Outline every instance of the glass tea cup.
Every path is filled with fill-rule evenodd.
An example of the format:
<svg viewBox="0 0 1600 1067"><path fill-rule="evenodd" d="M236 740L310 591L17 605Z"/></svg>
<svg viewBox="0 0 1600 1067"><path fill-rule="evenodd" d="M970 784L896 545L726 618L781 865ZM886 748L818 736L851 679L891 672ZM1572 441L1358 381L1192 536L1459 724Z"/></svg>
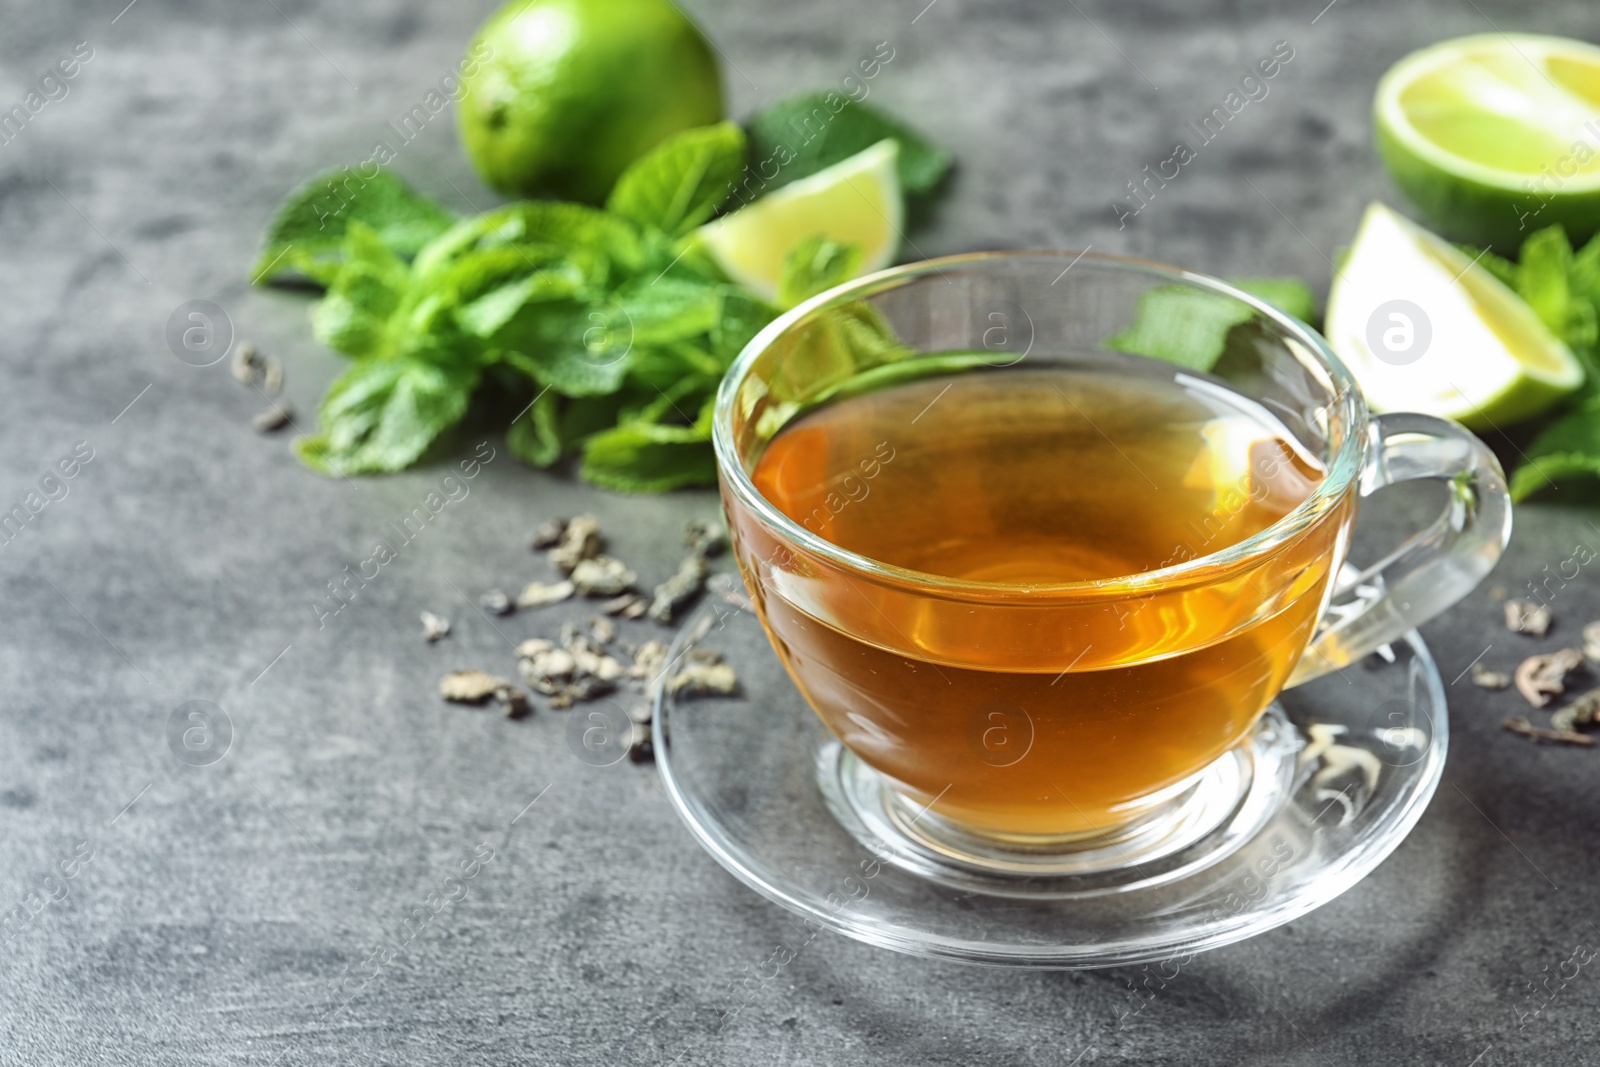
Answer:
<svg viewBox="0 0 1600 1067"><path fill-rule="evenodd" d="M722 384L714 415L716 455L736 559L771 642L801 693L846 752L841 801L864 813L878 836L973 868L1039 874L1131 865L1189 844L1229 817L1263 765L1258 724L1280 690L1353 663L1453 605L1490 571L1510 535L1510 502L1498 462L1482 443L1454 423L1419 414L1370 414L1352 378L1322 338L1302 323L1226 283L1179 269L1102 255L1039 252L965 255L909 265L842 286L784 314L747 345ZM763 495L752 476L767 446L797 419L834 401L936 376L954 381L1039 370L1086 372L1145 382L1219 390L1262 413L1321 469L1313 489L1277 521L1235 543L1190 545L1148 570L1063 583L1010 573L1004 580L948 577L873 559L834 543ZM1444 483L1449 502L1434 523L1358 574L1345 563L1359 502L1382 486L1419 478ZM1143 309L1171 296L1201 302L1234 327L1216 364L1203 373L1122 350ZM862 457L858 483L895 456L892 426L878 450ZM870 497L843 480L836 493L840 507L870 508ZM928 509L961 508L933 492ZM1061 456L1061 478L1073 477L1073 456ZM1107 529L1114 538L1118 515L1108 502ZM1128 420L1150 416L1130 402Z"/></svg>

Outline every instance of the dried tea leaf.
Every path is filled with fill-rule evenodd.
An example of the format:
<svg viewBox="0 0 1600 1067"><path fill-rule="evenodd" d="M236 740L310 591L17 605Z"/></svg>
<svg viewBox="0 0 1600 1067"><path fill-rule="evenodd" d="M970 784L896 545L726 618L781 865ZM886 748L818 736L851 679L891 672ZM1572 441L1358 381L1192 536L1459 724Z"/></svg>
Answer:
<svg viewBox="0 0 1600 1067"><path fill-rule="evenodd" d="M445 675L439 683L439 693L445 700L458 703L481 704L496 695L498 691L511 688L512 682L477 669L453 671Z"/></svg>
<svg viewBox="0 0 1600 1067"><path fill-rule="evenodd" d="M1504 605L1505 626L1512 632L1541 637L1547 634L1553 622L1553 618L1549 608L1525 599L1510 599Z"/></svg>
<svg viewBox="0 0 1600 1067"><path fill-rule="evenodd" d="M495 589L485 593L479 597L478 604L486 613L498 616L510 615L514 610L516 606L507 594L503 590Z"/></svg>
<svg viewBox="0 0 1600 1067"><path fill-rule="evenodd" d="M588 597L611 597L631 589L638 578L636 574L618 559L607 556L580 559L570 571L570 581L579 593Z"/></svg>
<svg viewBox="0 0 1600 1067"><path fill-rule="evenodd" d="M551 642L541 638L530 638L520 643L515 650L515 654L520 658L531 659L543 652L557 647Z"/></svg>
<svg viewBox="0 0 1600 1067"><path fill-rule="evenodd" d="M230 370L234 378L242 384L250 384L256 381L261 374L261 361L256 348L251 342L241 341L234 349L230 365Z"/></svg>
<svg viewBox="0 0 1600 1067"><path fill-rule="evenodd" d="M1510 686L1512 679L1510 675L1502 672L1493 671L1480 662L1475 662L1471 669L1471 680L1474 685L1491 690L1502 690Z"/></svg>
<svg viewBox="0 0 1600 1067"><path fill-rule="evenodd" d="M686 524L685 535L685 542L692 554L706 558L714 558L723 552L727 544L727 537L721 523L715 520L706 520L692 519Z"/></svg>
<svg viewBox="0 0 1600 1067"><path fill-rule="evenodd" d="M596 643L603 646L608 644L616 638L617 631L615 623L610 619L603 616L592 616L589 622L590 635Z"/></svg>
<svg viewBox="0 0 1600 1067"><path fill-rule="evenodd" d="M1582 630L1583 651L1586 657L1595 662L1600 663L1600 621L1588 623Z"/></svg>
<svg viewBox="0 0 1600 1067"><path fill-rule="evenodd" d="M562 581L551 584L546 584L534 582L527 584L517 598L516 607L523 609L538 608L563 601L573 596L575 591L573 583L569 581Z"/></svg>
<svg viewBox="0 0 1600 1067"><path fill-rule="evenodd" d="M252 417L252 427L262 433L272 433L290 424L293 417L293 408L286 403L274 403L272 406Z"/></svg>
<svg viewBox="0 0 1600 1067"><path fill-rule="evenodd" d="M680 694L732 695L738 691L738 680L733 668L725 663L690 662L672 676L667 685L671 693Z"/></svg>
<svg viewBox="0 0 1600 1067"><path fill-rule="evenodd" d="M704 557L694 553L682 561L673 576L655 588L652 601L647 612L648 617L657 622L670 625L682 609L695 601L705 587L708 571L708 565Z"/></svg>
<svg viewBox="0 0 1600 1067"><path fill-rule="evenodd" d="M536 691L549 695L561 693L577 669L577 664L571 652L542 639L531 639L518 646L519 669L525 679Z"/></svg>
<svg viewBox="0 0 1600 1067"><path fill-rule="evenodd" d="M284 374L281 363L271 357L262 357L262 363L260 388L270 396L276 396L281 391L284 380Z"/></svg>
<svg viewBox="0 0 1600 1067"><path fill-rule="evenodd" d="M579 673L612 684L624 676L625 671L621 663L612 657L581 646L570 651Z"/></svg>
<svg viewBox="0 0 1600 1067"><path fill-rule="evenodd" d="M1576 732L1542 728L1533 725L1524 717L1519 716L1503 721L1504 729L1523 735L1531 740L1547 740L1583 746L1592 746L1596 743L1594 737Z"/></svg>
<svg viewBox="0 0 1600 1067"><path fill-rule="evenodd" d="M615 683L592 675L583 674L579 676L563 690L563 696L575 701L582 701L596 698L611 692L616 688Z"/></svg>
<svg viewBox="0 0 1600 1067"><path fill-rule="evenodd" d="M423 627L423 637L429 643L433 643L446 636L451 632L451 625L448 619L425 610L420 613L420 617Z"/></svg>
<svg viewBox="0 0 1600 1067"><path fill-rule="evenodd" d="M598 556L603 546L598 520L592 516L578 516L565 524L559 542L547 552L547 558L552 565L563 574L570 574L580 562Z"/></svg>
<svg viewBox="0 0 1600 1067"><path fill-rule="evenodd" d="M665 643L652 640L644 643L634 653L633 663L628 672L631 678L652 682L659 674L667 661L669 651Z"/></svg>
<svg viewBox="0 0 1600 1067"><path fill-rule="evenodd" d="M567 520L563 518L558 518L545 521L536 526L533 532L531 540L532 546L535 550L547 550L559 544L567 525Z"/></svg>
<svg viewBox="0 0 1600 1067"><path fill-rule="evenodd" d="M1551 728L1560 731L1573 731L1577 726L1592 724L1600 715L1600 689L1593 689L1583 694L1567 706L1553 713L1551 720Z"/></svg>
<svg viewBox="0 0 1600 1067"><path fill-rule="evenodd" d="M1516 670L1514 679L1517 689L1534 708L1542 708L1548 704L1551 697L1564 691L1566 678L1571 674L1585 667L1585 660L1581 652L1575 649L1563 649L1553 653L1529 657Z"/></svg>
<svg viewBox="0 0 1600 1067"><path fill-rule="evenodd" d="M496 690L494 695L496 699L502 706L502 710L507 718L516 719L525 717L532 713L532 706L526 694L519 687L507 686Z"/></svg>
<svg viewBox="0 0 1600 1067"><path fill-rule="evenodd" d="M645 614L648 605L646 600L641 596L631 593L626 593L602 604L601 609L606 615L618 616L629 619L636 619L641 617Z"/></svg>

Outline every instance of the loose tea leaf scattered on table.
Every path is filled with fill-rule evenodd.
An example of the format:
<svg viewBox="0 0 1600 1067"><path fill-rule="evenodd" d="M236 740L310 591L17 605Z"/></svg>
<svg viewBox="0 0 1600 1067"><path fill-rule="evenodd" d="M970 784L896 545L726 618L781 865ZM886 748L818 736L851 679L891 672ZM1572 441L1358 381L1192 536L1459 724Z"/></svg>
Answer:
<svg viewBox="0 0 1600 1067"><path fill-rule="evenodd" d="M559 582L547 584L532 581L526 585L518 596L516 603L519 609L534 609L563 601L572 597L576 591L572 582L564 580Z"/></svg>
<svg viewBox="0 0 1600 1067"><path fill-rule="evenodd" d="M448 619L425 610L420 613L420 617L423 628L423 636L425 641L431 644L450 634L451 630L451 625Z"/></svg>
<svg viewBox="0 0 1600 1067"><path fill-rule="evenodd" d="M1494 690L1502 690L1508 688L1512 683L1512 677L1505 673L1492 670L1480 662L1475 662L1471 669L1471 680L1473 684L1485 689Z"/></svg>
<svg viewBox="0 0 1600 1067"><path fill-rule="evenodd" d="M1600 664L1600 620L1586 624L1582 631L1583 652L1588 659L1596 664Z"/></svg>
<svg viewBox="0 0 1600 1067"><path fill-rule="evenodd" d="M1542 728L1531 724L1525 717L1517 716L1504 721L1503 725L1505 729L1522 735L1532 740L1546 740L1582 746L1594 746L1596 742L1594 737L1574 731Z"/></svg>
<svg viewBox="0 0 1600 1067"><path fill-rule="evenodd" d="M1505 603L1504 608L1506 629L1514 633L1519 633L1537 637L1546 636L1554 619L1549 608L1524 599L1511 599Z"/></svg>
<svg viewBox="0 0 1600 1067"><path fill-rule="evenodd" d="M588 597L612 597L632 589L637 580L637 574L620 561L610 556L599 555L579 560L571 571L569 580L579 594Z"/></svg>
<svg viewBox="0 0 1600 1067"><path fill-rule="evenodd" d="M458 703L481 704L494 697L497 691L510 688L512 684L509 680L492 675L480 669L454 670L441 678L439 685L439 693L445 700Z"/></svg>
<svg viewBox="0 0 1600 1067"><path fill-rule="evenodd" d="M262 433L271 433L283 428L291 423L293 418L293 408L286 402L276 401L268 408L252 417L252 427Z"/></svg>
<svg viewBox="0 0 1600 1067"><path fill-rule="evenodd" d="M479 607L489 614L499 616L505 616L511 614L517 606L503 590L495 589L487 592L480 596L478 601Z"/></svg>
<svg viewBox="0 0 1600 1067"><path fill-rule="evenodd" d="M1563 649L1552 653L1528 657L1516 670L1514 680L1518 690L1532 707L1544 708L1554 696L1563 693L1568 676L1585 668L1586 662L1582 652L1576 649Z"/></svg>
<svg viewBox="0 0 1600 1067"><path fill-rule="evenodd" d="M590 616L585 624L563 621L555 637L530 637L516 646L518 672L532 691L548 699L550 710L564 710L583 702L604 697L621 700L622 691L634 694L624 708L632 725L627 756L636 764L654 760L648 729L654 714L649 696L663 680L672 694L726 696L739 692L738 675L718 652L696 647L676 663L668 663L668 644L651 638L635 646L624 640L618 620L642 619L651 601L631 589L637 577L625 563L604 554L605 541L598 520L591 516L540 522L531 539L535 549L544 552L553 569L571 576L553 583L529 582L515 603L518 608L541 607L567 600L581 592L610 598L598 605L603 614ZM720 523L696 520L686 525L685 542L691 553L671 579L656 588L656 601L674 603L672 614L659 622L670 622L705 589L710 559L722 551L727 540ZM439 685L442 697L456 702L481 704L493 697L501 702L508 717L518 718L534 710L526 694L506 680L482 671L457 671L445 676ZM732 580L719 583L722 596L733 604ZM482 599L486 612L499 606L492 592ZM709 630L707 626L689 636L698 641ZM618 596L601 591L625 584Z"/></svg>
<svg viewBox="0 0 1600 1067"><path fill-rule="evenodd" d="M1600 715L1600 689L1593 689L1583 694L1571 703L1553 713L1551 719L1551 728L1563 731L1574 731L1577 726L1593 724Z"/></svg>

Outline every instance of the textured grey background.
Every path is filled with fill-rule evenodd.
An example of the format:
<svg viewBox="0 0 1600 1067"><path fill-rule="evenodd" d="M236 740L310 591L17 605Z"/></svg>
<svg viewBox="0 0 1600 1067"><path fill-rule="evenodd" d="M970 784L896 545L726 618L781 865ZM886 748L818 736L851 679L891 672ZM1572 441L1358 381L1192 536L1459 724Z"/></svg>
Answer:
<svg viewBox="0 0 1600 1067"><path fill-rule="evenodd" d="M556 714L520 724L441 704L432 693L439 672L457 664L511 668L507 645L459 596L541 575L524 539L535 519L587 509L603 516L621 554L659 581L679 551L662 533L715 506L709 493L631 500L521 469L504 454L340 616L318 632L310 604L445 473L437 467L353 485L315 477L247 422L262 404L224 370L182 365L162 342L167 315L189 298L217 300L244 335L288 363L290 398L306 413L338 365L309 338L303 296L246 287L256 240L281 194L320 167L364 158L383 123L404 113L449 68L492 3L159 0L0 4L0 103L10 106L46 66L87 40L95 58L0 156L0 502L8 509L79 440L96 456L0 558L0 907L22 905L83 848L93 857L0 951L0 1063L1278 1064L1575 1064L1595 1061L1600 973L1556 977L1577 946L1600 947L1593 915L1600 752L1534 746L1499 730L1512 699L1453 686L1453 746L1443 786L1413 835L1377 872L1340 899L1284 929L1202 957L1120 1028L1138 972L1006 973L911 960L826 935L719 1028L729 989L789 930L785 915L738 884L689 841L647 767L587 767L569 752ZM1292 272L1320 281L1368 198L1394 199L1370 149L1367 110L1375 78L1406 50L1448 35L1514 28L1593 34L1590 5L1479 0L1313 3L907 0L887 3L688 0L726 55L734 113L841 77L881 39L897 50L872 93L957 152L961 174L907 255L1050 244L1137 253L1221 274ZM1272 86L1122 231L1109 201L1280 39L1297 53ZM1448 681L1482 650L1502 669L1527 649L1557 647L1600 610L1587 573L1557 595L1558 631L1541 643L1500 631L1488 586L1427 630ZM1593 509L1542 503L1522 509L1512 549L1491 582L1515 591L1582 541L1600 545ZM393 169L461 212L490 205L442 116L400 154ZM497 851L469 888L336 1014L342 982L483 841ZM220 703L236 731L227 757L203 769L176 762L164 733L172 709L195 698ZM425 607L454 616L458 634L435 648L421 645L415 616ZM534 629L516 618L500 626L514 640Z"/></svg>

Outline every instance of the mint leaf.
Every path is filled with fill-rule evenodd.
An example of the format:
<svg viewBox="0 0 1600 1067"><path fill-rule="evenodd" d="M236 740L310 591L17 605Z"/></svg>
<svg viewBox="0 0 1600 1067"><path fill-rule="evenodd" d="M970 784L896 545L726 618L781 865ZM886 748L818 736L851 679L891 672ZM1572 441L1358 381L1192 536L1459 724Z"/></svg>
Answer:
<svg viewBox="0 0 1600 1067"><path fill-rule="evenodd" d="M642 226L652 227L671 236L681 236L710 218L730 194L745 162L746 139L742 130L734 123L724 122L711 126L687 130L668 138L622 172L606 203L607 210Z"/></svg>
<svg viewBox="0 0 1600 1067"><path fill-rule="evenodd" d="M1107 349L1155 358L1201 372L1211 370L1223 352L1231 330L1258 317L1250 306L1220 294L1181 285L1153 287L1141 296L1134 324L1103 342ZM1314 312L1314 299L1308 287L1297 279L1235 279L1232 284L1301 319L1309 319Z"/></svg>
<svg viewBox="0 0 1600 1067"><path fill-rule="evenodd" d="M516 420L508 431L506 439L508 447L516 457L536 467L547 467L559 460L564 450L558 426L557 408L561 399L553 391L545 390L536 397L528 411Z"/></svg>
<svg viewBox="0 0 1600 1067"><path fill-rule="evenodd" d="M602 487L628 492L659 492L684 486L715 484L717 478L715 457L711 446L709 429L698 426L673 426L631 422L594 435L585 443L580 474L587 480Z"/></svg>
<svg viewBox="0 0 1600 1067"><path fill-rule="evenodd" d="M1516 292L1518 287L1517 272L1517 264L1487 249L1479 249L1469 245L1458 245L1459 249L1509 288Z"/></svg>
<svg viewBox="0 0 1600 1067"><path fill-rule="evenodd" d="M318 409L319 433L296 442L296 451L308 466L327 474L346 474L400 470L415 461L438 435L463 417L479 377L476 367L441 364L410 357L360 360L335 381Z"/></svg>
<svg viewBox="0 0 1600 1067"><path fill-rule="evenodd" d="M856 276L861 266L862 254L858 245L833 241L822 235L814 235L793 248L786 257L780 277L778 297L780 308L791 308Z"/></svg>
<svg viewBox="0 0 1600 1067"><path fill-rule="evenodd" d="M1313 292L1305 282L1297 278L1247 277L1230 279L1230 284L1270 304L1279 310L1308 324L1314 322L1316 315L1316 302Z"/></svg>
<svg viewBox="0 0 1600 1067"><path fill-rule="evenodd" d="M517 312L530 303L560 300L581 300L597 286L603 271L594 255L576 249L566 250L544 245L512 245L468 253L443 270L432 284L452 310L456 323L466 332L482 339L490 336L507 324Z"/></svg>
<svg viewBox="0 0 1600 1067"><path fill-rule="evenodd" d="M568 300L525 305L488 341L500 359L533 378L539 384L569 396L597 395L613 392L619 387L627 373L632 344L625 321L606 309Z"/></svg>
<svg viewBox="0 0 1600 1067"><path fill-rule="evenodd" d="M280 207L265 236L263 249L252 272L253 284L262 284L297 272L326 285L336 270L346 231L353 221L371 227L385 246L399 256L411 257L430 241L448 229L456 217L382 168L370 179L344 168L324 172L293 191Z"/></svg>
<svg viewBox="0 0 1600 1067"><path fill-rule="evenodd" d="M340 248L342 260L332 275L327 293L312 311L313 335L328 347L356 358L392 354L395 346L388 324L405 296L410 281L410 269L384 243L376 231L358 220L351 220Z"/></svg>
<svg viewBox="0 0 1600 1067"><path fill-rule="evenodd" d="M909 194L925 194L932 191L951 166L951 156L908 127L880 111L836 92L811 92L783 100L758 112L748 123L750 161L740 187L764 194L850 157L889 137L899 142L898 172L902 188Z"/></svg>
<svg viewBox="0 0 1600 1067"><path fill-rule="evenodd" d="M778 310L747 290L730 285L724 291L722 314L711 330L710 340L714 355L726 369L757 334L777 317Z"/></svg>
<svg viewBox="0 0 1600 1067"><path fill-rule="evenodd" d="M645 248L638 229L625 219L585 205L550 201L531 201L511 204L459 222L419 251L413 265L418 277L431 278L468 253L514 245L547 245L566 252L577 250L602 257L619 276L644 269L646 263Z"/></svg>
<svg viewBox="0 0 1600 1067"><path fill-rule="evenodd" d="M1573 310L1569 279L1573 261L1572 250L1561 227L1553 226L1535 232L1525 240L1519 253L1515 290L1557 336L1564 336Z"/></svg>
<svg viewBox="0 0 1600 1067"><path fill-rule="evenodd" d="M912 356L915 352L902 344L881 314L864 300L821 309L773 342L778 355L767 389L780 402L808 403L863 371Z"/></svg>
<svg viewBox="0 0 1600 1067"><path fill-rule="evenodd" d="M1561 478L1575 475L1600 476L1600 397L1591 397L1541 432L1524 452L1528 460L1514 471L1509 481L1513 500L1520 501L1533 493L1557 483Z"/></svg>
<svg viewBox="0 0 1600 1067"><path fill-rule="evenodd" d="M689 339L711 331L721 318L724 286L663 277L652 282L637 282L618 290L611 302L619 330L625 331L631 343L643 345L663 344Z"/></svg>
<svg viewBox="0 0 1600 1067"><path fill-rule="evenodd" d="M715 390L725 369L724 362L695 342L681 342L667 345L639 345L631 353L627 380L650 390L647 402L658 400L663 391L670 393L681 388Z"/></svg>

